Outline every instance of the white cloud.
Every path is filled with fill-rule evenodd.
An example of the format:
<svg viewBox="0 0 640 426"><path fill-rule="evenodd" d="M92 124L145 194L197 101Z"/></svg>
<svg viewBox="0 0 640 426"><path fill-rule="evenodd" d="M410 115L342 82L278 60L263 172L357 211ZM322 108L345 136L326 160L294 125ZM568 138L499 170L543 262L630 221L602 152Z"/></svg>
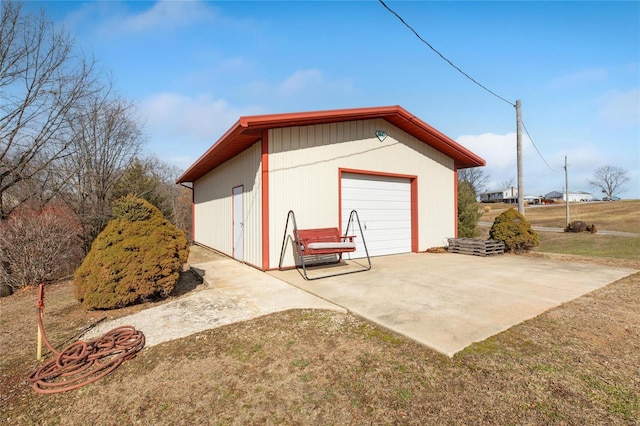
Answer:
<svg viewBox="0 0 640 426"><path fill-rule="evenodd" d="M601 102L599 114L599 118L609 124L620 127L638 127L640 124L640 88L636 88L623 92L616 90L610 91L603 96L600 101Z"/></svg>
<svg viewBox="0 0 640 426"><path fill-rule="evenodd" d="M197 1L159 1L151 8L139 14L129 16L120 23L121 30L136 32L145 31L151 29L159 29L174 28L187 25L191 23L213 15L213 10L203 2Z"/></svg>
<svg viewBox="0 0 640 426"><path fill-rule="evenodd" d="M144 99L139 105L139 112L150 140L150 148L162 158L178 166L183 168L189 165L201 155L227 131L241 116L262 113L258 107L234 108L225 99L216 99L210 95L206 94L193 97L177 93L158 93Z"/></svg>
<svg viewBox="0 0 640 426"><path fill-rule="evenodd" d="M324 77L321 71L317 69L310 69L306 70L300 70L295 72L277 87L277 92L282 96L293 96L298 95L302 92L315 89L326 84Z"/></svg>
<svg viewBox="0 0 640 426"><path fill-rule="evenodd" d="M208 3L198 0L191 1L159 1L154 3L138 2L131 4L115 2L89 2L68 17L66 22L75 27L91 21L98 17L100 24L96 29L101 36L116 37L126 36L132 33L139 33L147 31L165 31L188 26L194 23L214 18L220 19L218 11ZM152 6L141 11L131 9L140 5L146 6L151 4Z"/></svg>
<svg viewBox="0 0 640 426"><path fill-rule="evenodd" d="M488 169L502 169L513 168L516 163L516 133L509 133L504 135L500 135L492 133L486 133L478 135L464 135L459 137L456 141L486 160Z"/></svg>
<svg viewBox="0 0 640 426"><path fill-rule="evenodd" d="M196 159L223 135L241 116L282 112L290 107L288 103L295 102L299 111L309 107L300 106L300 99L304 99L308 105L322 105L322 100L328 98L333 103L338 95L342 96L350 92L350 83L339 80L327 80L319 69L297 70L278 84L258 82L243 84L243 90L250 90L252 99L268 101L269 109L259 105L240 108L232 106L227 100L207 94L192 96L174 92L156 93L143 99L139 104L139 112L150 140L150 148L162 158L171 157L170 162L182 167ZM243 58L234 58L225 64L233 68L244 62Z"/></svg>
<svg viewBox="0 0 640 426"><path fill-rule="evenodd" d="M557 143L554 152L539 146L549 166L541 158L528 139L523 138L523 177L524 191L526 195L543 195L552 191L562 191L565 186L564 157L567 156L569 189L579 191L594 191L593 195L597 197L601 195L588 183L594 172L598 167L608 164L617 164L629 171L629 177L637 176L637 166L633 167L633 160L629 159L617 163L605 147L579 140L574 141L561 148ZM477 147L475 153L483 155L479 150L488 146L493 146L507 152L503 154L484 151L484 156L487 161L487 165L483 172L490 177L486 188L490 190L502 189L502 183L510 180L517 181L517 169L515 147L515 134L505 135L487 135L463 136ZM625 197L638 198L639 185L630 181ZM510 135L513 135L513 142L509 143Z"/></svg>
<svg viewBox="0 0 640 426"><path fill-rule="evenodd" d="M551 82L551 87L555 89L573 87L605 80L608 76L608 72L605 68L597 67L596 68L584 69L568 75L560 76Z"/></svg>
<svg viewBox="0 0 640 426"><path fill-rule="evenodd" d="M491 133L486 133L478 135L465 135L458 137L456 141L480 156L486 160L484 172L489 179L486 190L492 190L503 189L504 183L511 181L516 185L518 172L517 165L517 137L515 131L503 135ZM545 156L544 160L540 157L527 135L523 134L522 138L523 152L523 177L525 193L539 195L556 189L562 186L562 159L565 154L542 152ZM581 149L580 156L576 151L574 164L578 163L582 164L588 159L598 158L594 155L593 149Z"/></svg>
<svg viewBox="0 0 640 426"><path fill-rule="evenodd" d="M491 133L485 133L478 135L463 135L457 138L456 141L476 154L482 157L487 162L483 172L488 177L487 190L495 190L502 189L503 183L511 180L515 181L517 177L516 140L516 132L502 135Z"/></svg>
<svg viewBox="0 0 640 426"><path fill-rule="evenodd" d="M241 93L249 99L257 99L268 100L269 112L274 113L288 111L302 111L306 110L331 109L341 106L349 105L353 97L354 89L353 83L348 79L340 78L336 79L328 78L320 69L313 68L294 71L282 80L275 83L264 79L255 80L242 84Z"/></svg>
<svg viewBox="0 0 640 426"><path fill-rule="evenodd" d="M209 95L201 95L192 97L176 93L159 93L146 98L140 103L140 108L148 126L152 129L160 129L168 134L181 135L189 139L202 141L203 140L215 141L220 136L243 115L258 113L259 108L249 108L245 109L233 108L225 99L215 99Z"/></svg>

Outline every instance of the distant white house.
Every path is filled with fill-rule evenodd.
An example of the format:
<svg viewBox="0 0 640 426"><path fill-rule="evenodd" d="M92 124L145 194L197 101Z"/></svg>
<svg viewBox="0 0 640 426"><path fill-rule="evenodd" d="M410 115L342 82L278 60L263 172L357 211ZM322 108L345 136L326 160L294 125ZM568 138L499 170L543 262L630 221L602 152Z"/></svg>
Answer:
<svg viewBox="0 0 640 426"><path fill-rule="evenodd" d="M487 191L479 194L480 202L486 202L490 203L497 202L513 203L517 203L518 190L513 187L508 189Z"/></svg>
<svg viewBox="0 0 640 426"><path fill-rule="evenodd" d="M568 194L568 201L571 202L592 201L594 198L592 194L587 192L581 191L570 192ZM552 191L552 192L545 194L545 198L554 200L563 201L567 201L566 193L557 191Z"/></svg>

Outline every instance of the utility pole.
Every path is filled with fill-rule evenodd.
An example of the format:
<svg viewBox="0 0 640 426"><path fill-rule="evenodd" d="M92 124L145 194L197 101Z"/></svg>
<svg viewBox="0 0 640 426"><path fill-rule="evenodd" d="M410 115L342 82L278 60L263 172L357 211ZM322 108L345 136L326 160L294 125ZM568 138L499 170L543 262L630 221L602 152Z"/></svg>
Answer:
<svg viewBox="0 0 640 426"><path fill-rule="evenodd" d="M523 181L522 158L522 128L521 105L521 101L517 99L515 105L516 109L517 131L517 172L518 206L518 212L524 216L524 196Z"/></svg>
<svg viewBox="0 0 640 426"><path fill-rule="evenodd" d="M570 219L569 212L569 198L568 193L569 195L568 178L568 172L567 157L565 154L565 162L564 166L565 174L565 203L566 223L567 227L569 224Z"/></svg>

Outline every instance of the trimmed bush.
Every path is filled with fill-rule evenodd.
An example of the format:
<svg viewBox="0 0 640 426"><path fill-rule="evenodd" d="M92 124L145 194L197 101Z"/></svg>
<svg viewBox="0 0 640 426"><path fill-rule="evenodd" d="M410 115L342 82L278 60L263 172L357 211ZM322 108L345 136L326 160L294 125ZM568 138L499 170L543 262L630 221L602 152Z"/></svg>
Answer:
<svg viewBox="0 0 640 426"><path fill-rule="evenodd" d="M583 221L573 221L565 228L565 232L572 232L576 233L585 232L587 229L587 223Z"/></svg>
<svg viewBox="0 0 640 426"><path fill-rule="evenodd" d="M565 232L569 232L578 233L585 232L596 233L597 231L595 224L589 225L583 221L573 221L565 228Z"/></svg>
<svg viewBox="0 0 640 426"><path fill-rule="evenodd" d="M519 213L515 209L511 208L497 216L490 230L490 238L496 240L503 241L505 245L505 251L518 253L528 251L539 244L538 234L531 228L530 223Z"/></svg>
<svg viewBox="0 0 640 426"><path fill-rule="evenodd" d="M110 222L93 243L90 251L74 275L74 295L88 309L114 309L162 297L168 296L173 290L188 256L188 247L185 235L166 219L158 209L145 200L130 196L114 201L113 210L116 218Z"/></svg>

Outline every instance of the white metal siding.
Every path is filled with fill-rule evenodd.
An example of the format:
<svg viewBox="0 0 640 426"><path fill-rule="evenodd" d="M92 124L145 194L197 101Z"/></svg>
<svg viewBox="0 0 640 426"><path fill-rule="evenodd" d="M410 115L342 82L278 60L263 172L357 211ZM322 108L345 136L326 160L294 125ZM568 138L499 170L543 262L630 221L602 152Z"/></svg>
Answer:
<svg viewBox="0 0 640 426"><path fill-rule="evenodd" d="M356 121L274 129L269 130L269 256L271 268L277 268L279 259L287 212L293 208L300 228L339 227L339 168L371 171L381 173L418 176L418 250L425 250L430 247L445 245L448 237L454 236L456 215L454 207L454 164L451 158L394 126L382 119ZM288 248L284 265L293 265L292 249ZM382 142L374 135L377 130L387 131L387 138Z"/></svg>
<svg viewBox="0 0 640 426"><path fill-rule="evenodd" d="M411 252L412 225L411 220L411 179L381 176L373 176L345 173L342 177L341 187L342 205L342 230L346 230L351 211L356 210L365 239L369 256L375 256ZM356 235L356 252L350 255L351 259L365 257L365 250L356 220L349 229L349 235Z"/></svg>
<svg viewBox="0 0 640 426"><path fill-rule="evenodd" d="M243 186L244 259L246 263L262 267L262 249L261 245L262 229L261 179L262 170L261 165L261 143L258 142L237 156L213 170L194 183L195 233L195 241L220 251L230 256L233 256L233 212L232 191L234 187Z"/></svg>

